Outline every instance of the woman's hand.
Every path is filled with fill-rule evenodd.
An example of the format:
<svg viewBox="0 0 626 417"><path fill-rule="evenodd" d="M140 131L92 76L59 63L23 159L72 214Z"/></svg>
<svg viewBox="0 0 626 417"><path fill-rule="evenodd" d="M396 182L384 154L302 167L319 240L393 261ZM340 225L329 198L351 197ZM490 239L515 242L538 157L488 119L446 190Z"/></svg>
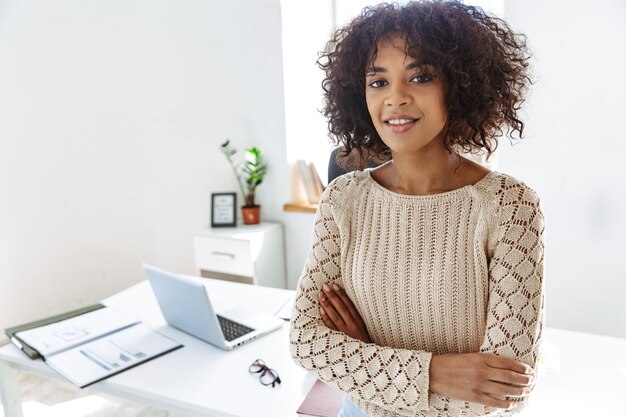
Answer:
<svg viewBox="0 0 626 417"><path fill-rule="evenodd" d="M351 337L362 341L366 343L371 343L371 339L364 323L358 311L343 289L336 284L332 284L332 287L324 283L323 290L319 295L320 306L320 315L325 325L331 329L342 332Z"/></svg>
<svg viewBox="0 0 626 417"><path fill-rule="evenodd" d="M431 360L430 371L430 391L439 394L455 399L483 404L492 407L506 409L512 408L517 402L505 397L523 397L529 395L534 379L533 369L528 365L506 357L485 353L470 353L468 354L448 354L433 356Z"/></svg>

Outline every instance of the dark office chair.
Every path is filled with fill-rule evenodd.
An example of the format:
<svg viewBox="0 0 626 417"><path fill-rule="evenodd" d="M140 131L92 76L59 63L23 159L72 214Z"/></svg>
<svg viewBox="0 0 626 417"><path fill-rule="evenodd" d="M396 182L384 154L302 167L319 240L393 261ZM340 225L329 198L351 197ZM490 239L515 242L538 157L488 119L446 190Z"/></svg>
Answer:
<svg viewBox="0 0 626 417"><path fill-rule="evenodd" d="M343 147L337 147L331 153L328 168L328 183L329 183L339 176L356 170L361 169L358 152L354 151L345 157L343 154ZM387 161L382 161L370 158L367 162L366 168L373 168L378 166Z"/></svg>

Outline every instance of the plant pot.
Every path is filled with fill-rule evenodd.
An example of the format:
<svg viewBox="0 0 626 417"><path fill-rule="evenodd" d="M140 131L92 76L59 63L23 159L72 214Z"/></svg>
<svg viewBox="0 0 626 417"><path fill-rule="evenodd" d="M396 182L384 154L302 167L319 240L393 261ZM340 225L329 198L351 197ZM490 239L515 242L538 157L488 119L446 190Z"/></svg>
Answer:
<svg viewBox="0 0 626 417"><path fill-rule="evenodd" d="M259 224L260 222L260 206L243 206L242 209L243 223L248 225Z"/></svg>

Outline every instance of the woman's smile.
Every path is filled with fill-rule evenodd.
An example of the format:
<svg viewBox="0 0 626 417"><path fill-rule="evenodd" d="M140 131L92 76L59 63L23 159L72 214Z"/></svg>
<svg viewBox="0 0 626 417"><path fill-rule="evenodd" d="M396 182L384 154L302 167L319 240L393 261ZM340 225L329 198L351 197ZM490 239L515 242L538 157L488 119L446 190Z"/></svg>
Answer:
<svg viewBox="0 0 626 417"><path fill-rule="evenodd" d="M402 115L387 117L384 121L387 128L393 133L404 133L409 131L418 123L420 119Z"/></svg>

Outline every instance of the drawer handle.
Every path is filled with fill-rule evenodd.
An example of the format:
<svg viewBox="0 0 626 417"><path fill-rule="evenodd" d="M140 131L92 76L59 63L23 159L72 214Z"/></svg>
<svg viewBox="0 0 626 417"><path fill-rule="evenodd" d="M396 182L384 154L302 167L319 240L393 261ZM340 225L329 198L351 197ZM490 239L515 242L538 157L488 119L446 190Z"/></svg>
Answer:
<svg viewBox="0 0 626 417"><path fill-rule="evenodd" d="M221 252L214 251L210 253L215 257L229 260L233 260L235 257L235 255L231 253Z"/></svg>

